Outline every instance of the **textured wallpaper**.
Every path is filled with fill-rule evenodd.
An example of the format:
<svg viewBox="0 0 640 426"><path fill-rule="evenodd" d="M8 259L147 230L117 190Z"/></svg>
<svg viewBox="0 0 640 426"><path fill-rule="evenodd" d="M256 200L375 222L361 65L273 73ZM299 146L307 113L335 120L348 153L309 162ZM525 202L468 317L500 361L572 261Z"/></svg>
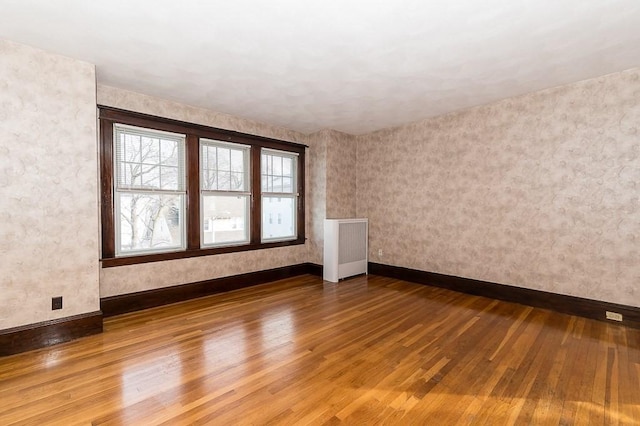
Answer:
<svg viewBox="0 0 640 426"><path fill-rule="evenodd" d="M371 261L636 306L640 304L640 68L518 97L424 121L359 137L357 153L357 215L370 218L370 255ZM383 249L383 257L377 257L378 249Z"/></svg>
<svg viewBox="0 0 640 426"><path fill-rule="evenodd" d="M356 166L357 139L355 136L332 130L323 130L312 134L308 138L310 147L311 161L308 185L311 215L310 219L311 233L309 239L309 254L308 261L317 264L323 264L324 230L324 218L354 218L356 211Z"/></svg>
<svg viewBox="0 0 640 426"><path fill-rule="evenodd" d="M306 262L308 257L309 244L288 247L192 258L100 269L100 296L104 297L170 286L290 265ZM200 124L311 145L314 141L309 141L306 135L278 127L246 120L236 117L115 88L98 85L98 104L109 106ZM307 185L309 185L309 173L312 149L307 150L306 163ZM309 201L313 196L307 190L306 216L310 218ZM306 224L306 232L309 239L312 227L307 219Z"/></svg>
<svg viewBox="0 0 640 426"><path fill-rule="evenodd" d="M323 232L324 220L326 217L327 193L327 178L326 174L327 156L327 147L332 134L328 129L309 135L310 149L311 158L309 174L309 179L307 182L307 189L308 193L307 202L310 211L310 215L309 219L311 232L308 238L309 246L308 261L314 263L319 264L323 264Z"/></svg>
<svg viewBox="0 0 640 426"><path fill-rule="evenodd" d="M332 131L327 150L326 173L327 185L326 208L327 218L354 218L356 214L356 167L357 137L336 131Z"/></svg>
<svg viewBox="0 0 640 426"><path fill-rule="evenodd" d="M95 98L95 71L93 65L48 53L22 45L0 40L0 220L0 329L7 328L99 310L98 287L99 245L97 194L97 160ZM63 310L51 311L51 297L63 296Z"/></svg>

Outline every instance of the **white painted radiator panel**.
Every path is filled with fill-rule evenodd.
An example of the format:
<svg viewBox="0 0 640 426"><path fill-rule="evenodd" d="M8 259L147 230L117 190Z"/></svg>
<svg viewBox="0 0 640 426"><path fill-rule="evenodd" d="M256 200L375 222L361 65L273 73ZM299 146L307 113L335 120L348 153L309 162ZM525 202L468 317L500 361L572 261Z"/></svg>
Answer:
<svg viewBox="0 0 640 426"><path fill-rule="evenodd" d="M324 242L324 251L323 278L328 281L334 282L338 282L340 279L359 274L367 274L368 232L368 219L325 219Z"/></svg>

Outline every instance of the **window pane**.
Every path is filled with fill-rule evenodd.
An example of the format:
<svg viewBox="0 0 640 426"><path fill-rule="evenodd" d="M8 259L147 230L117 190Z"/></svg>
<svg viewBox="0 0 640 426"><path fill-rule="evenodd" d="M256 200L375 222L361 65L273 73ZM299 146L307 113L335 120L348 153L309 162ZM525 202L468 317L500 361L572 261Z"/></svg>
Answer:
<svg viewBox="0 0 640 426"><path fill-rule="evenodd" d="M277 239L295 238L296 234L295 223L295 197L270 197L264 196L262 204L262 240ZM272 220L275 216L278 220Z"/></svg>
<svg viewBox="0 0 640 426"><path fill-rule="evenodd" d="M140 137L136 135L125 134L121 134L120 140L124 145L122 149L124 153L124 161L135 162L140 162Z"/></svg>
<svg viewBox="0 0 640 426"><path fill-rule="evenodd" d="M273 192L282 192L282 177L280 176L274 176L273 179L273 186L271 190Z"/></svg>
<svg viewBox="0 0 640 426"><path fill-rule="evenodd" d="M244 174L242 173L232 172L230 176L231 180L231 190L238 191L243 191L244 189Z"/></svg>
<svg viewBox="0 0 640 426"><path fill-rule="evenodd" d="M155 165L154 166L148 165L143 165L142 168L143 172L141 178L142 176L142 183L141 187L151 189L159 188L160 184L159 167Z"/></svg>
<svg viewBox="0 0 640 426"><path fill-rule="evenodd" d="M261 163L262 174L265 175L270 175L271 173L271 167L269 167L270 163L269 162L269 156L265 154L262 154L261 157L262 158Z"/></svg>
<svg viewBox="0 0 640 426"><path fill-rule="evenodd" d="M158 164L160 161L160 139L156 138L148 137L141 137L141 144L142 148L141 152L142 162L149 164Z"/></svg>
<svg viewBox="0 0 640 426"><path fill-rule="evenodd" d="M212 191L241 191L243 192L248 190L248 171L246 165L246 158L248 151L246 148L234 148L230 145L220 146L216 146L214 141L208 141L203 139L201 151L201 189Z"/></svg>
<svg viewBox="0 0 640 426"><path fill-rule="evenodd" d="M119 177L121 184L125 186L129 186L133 184L133 178L132 167L130 163L121 163L120 165L121 173Z"/></svg>
<svg viewBox="0 0 640 426"><path fill-rule="evenodd" d="M209 190L213 190L217 189L217 176L216 172L211 170L206 169L203 171L203 175L201 181L201 185L203 189Z"/></svg>
<svg viewBox="0 0 640 426"><path fill-rule="evenodd" d="M203 149L206 154L206 161L203 163L205 168L212 170L215 170L217 162L216 149L215 147L208 146L204 146Z"/></svg>
<svg viewBox="0 0 640 426"><path fill-rule="evenodd" d="M261 190L264 192L270 192L271 175L268 171L268 167L269 163L266 155L262 155L261 166Z"/></svg>
<svg viewBox="0 0 640 426"><path fill-rule="evenodd" d="M218 190L227 191L231 189L230 182L230 172L222 172L218 171L217 173L218 179L218 184L216 189Z"/></svg>
<svg viewBox="0 0 640 426"><path fill-rule="evenodd" d="M171 136L145 129L134 129L120 127L116 124L115 129L117 136L116 140L115 153L116 166L119 171L116 183L116 190L125 188L130 189L161 190L159 189L183 190L185 177L184 172L184 138L180 135ZM171 171L171 183L164 179L162 166L176 167L176 171Z"/></svg>
<svg viewBox="0 0 640 426"><path fill-rule="evenodd" d="M260 159L263 166L261 172L262 192L289 193L294 193L295 167L295 157L287 154L278 155L277 153L263 152Z"/></svg>
<svg viewBox="0 0 640 426"><path fill-rule="evenodd" d="M293 193L294 191L292 185L292 179L289 177L284 177L282 180L282 185L283 187L282 192L289 193Z"/></svg>
<svg viewBox="0 0 640 426"><path fill-rule="evenodd" d="M244 168L244 160L243 151L237 150L231 150L231 171L236 172L243 172Z"/></svg>
<svg viewBox="0 0 640 426"><path fill-rule="evenodd" d="M217 169L220 171L230 171L230 150L226 148L217 147Z"/></svg>
<svg viewBox="0 0 640 426"><path fill-rule="evenodd" d="M118 214L120 252L125 253L133 251L178 248L183 247L182 234L182 219L181 215L183 203L183 195L160 195L152 194L120 193L119 198L119 216Z"/></svg>
<svg viewBox="0 0 640 426"><path fill-rule="evenodd" d="M164 165L177 166L179 162L178 145L176 141L166 140L160 140L160 160Z"/></svg>
<svg viewBox="0 0 640 426"><path fill-rule="evenodd" d="M283 172L283 176L292 176L292 159L290 158L285 158L287 157L283 158L283 166L282 168Z"/></svg>
<svg viewBox="0 0 640 426"><path fill-rule="evenodd" d="M272 156L273 160L273 174L281 176L282 174L282 157L278 156Z"/></svg>
<svg viewBox="0 0 640 426"><path fill-rule="evenodd" d="M176 167L161 167L161 188L168 190L178 190L178 175L179 169Z"/></svg>
<svg viewBox="0 0 640 426"><path fill-rule="evenodd" d="M118 177L120 186L129 187L135 186L139 187L145 185L145 181L149 179L148 177L144 177L143 174L149 171L150 167L148 165L137 162L119 162L120 173Z"/></svg>
<svg viewBox="0 0 640 426"><path fill-rule="evenodd" d="M204 195L202 198L202 211L203 245L211 245L228 244L244 242L248 242L249 238L248 214L249 208L248 203L249 197L244 195L233 196Z"/></svg>

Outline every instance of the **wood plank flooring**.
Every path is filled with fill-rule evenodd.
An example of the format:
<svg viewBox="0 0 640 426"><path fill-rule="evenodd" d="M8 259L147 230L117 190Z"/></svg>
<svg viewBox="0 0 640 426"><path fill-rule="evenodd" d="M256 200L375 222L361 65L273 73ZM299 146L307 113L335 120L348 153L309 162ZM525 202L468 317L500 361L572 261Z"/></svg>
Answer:
<svg viewBox="0 0 640 426"><path fill-rule="evenodd" d="M107 319L104 333L47 349L0 359L0 425L20 424L169 425L194 424L352 424L595 425L640 424L640 330L376 276L358 277L333 285L313 276L303 276L268 284Z"/></svg>

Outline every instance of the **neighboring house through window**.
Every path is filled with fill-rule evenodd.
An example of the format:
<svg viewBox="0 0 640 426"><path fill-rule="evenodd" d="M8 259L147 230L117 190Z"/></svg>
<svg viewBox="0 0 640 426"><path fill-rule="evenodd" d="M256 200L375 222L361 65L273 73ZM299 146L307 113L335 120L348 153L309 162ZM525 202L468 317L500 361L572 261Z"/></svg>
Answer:
<svg viewBox="0 0 640 426"><path fill-rule="evenodd" d="M200 161L201 169L200 180L202 217L209 217L213 218L210 228L204 229L201 242L202 246L210 246L248 243L250 239L250 211L249 146L227 143L205 139L200 139Z"/></svg>
<svg viewBox="0 0 640 426"><path fill-rule="evenodd" d="M297 238L296 213L296 207L299 194L297 190L297 167L298 155L294 153L262 148L261 157L261 175L263 220L262 233L262 241L269 241L293 239ZM273 224L273 215L278 216L277 224Z"/></svg>

